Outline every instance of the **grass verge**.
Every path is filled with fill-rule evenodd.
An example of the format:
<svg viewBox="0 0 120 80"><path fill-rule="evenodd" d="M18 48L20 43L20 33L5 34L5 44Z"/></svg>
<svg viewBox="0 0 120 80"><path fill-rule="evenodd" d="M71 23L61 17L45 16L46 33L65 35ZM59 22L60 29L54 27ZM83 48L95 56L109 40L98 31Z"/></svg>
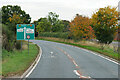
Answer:
<svg viewBox="0 0 120 80"><path fill-rule="evenodd" d="M26 44L26 49L25 47L22 51L14 50L13 52L9 52L5 50L3 50L2 61L2 75L3 77L7 77L16 75L19 76L23 74L23 72L27 70L32 63L36 58L39 52L39 49L37 45L35 44L31 44L30 42L29 49L29 55L28 53L27 42Z"/></svg>
<svg viewBox="0 0 120 80"><path fill-rule="evenodd" d="M99 53L107 56L120 61L120 57L119 56L118 58L119 54L115 52L111 49L107 49L101 50L99 47L87 45L78 44L69 42L65 42L68 40L63 40L59 41L61 40L59 39L56 40L51 38L52 39L48 38L48 40L45 36L45 38L43 37L39 37L41 38L35 38L38 40L44 40L56 42L61 43L67 44L79 47L90 50L96 52L98 52Z"/></svg>

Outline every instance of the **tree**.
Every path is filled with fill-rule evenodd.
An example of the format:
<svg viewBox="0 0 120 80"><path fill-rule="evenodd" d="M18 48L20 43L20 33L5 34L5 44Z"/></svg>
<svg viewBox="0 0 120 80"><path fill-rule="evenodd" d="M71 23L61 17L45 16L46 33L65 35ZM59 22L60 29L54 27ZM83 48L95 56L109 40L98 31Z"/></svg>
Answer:
<svg viewBox="0 0 120 80"><path fill-rule="evenodd" d="M17 6L8 5L7 6L3 6L2 9L2 23L9 26L6 26L10 28L8 29L15 32L13 33L16 34L16 25L19 24L29 24L31 20L30 16L28 15L30 14L26 14L26 12L22 10L21 11L21 7L16 5Z"/></svg>
<svg viewBox="0 0 120 80"><path fill-rule="evenodd" d="M58 20L59 15L55 14L57 13L49 12L48 18L49 22L53 25L55 25L55 24Z"/></svg>
<svg viewBox="0 0 120 80"><path fill-rule="evenodd" d="M0 23L2 23L2 12L0 7Z"/></svg>
<svg viewBox="0 0 120 80"><path fill-rule="evenodd" d="M62 32L63 31L64 27L62 20L57 19L59 18L59 15L55 14L57 13L50 12L49 11L48 20L51 24L52 26L51 27L51 31L49 32Z"/></svg>
<svg viewBox="0 0 120 80"><path fill-rule="evenodd" d="M69 23L70 25L70 22L66 20L62 20L63 24L64 24L64 28L63 32L68 32L70 27Z"/></svg>
<svg viewBox="0 0 120 80"><path fill-rule="evenodd" d="M90 36L89 34L90 34L89 31L90 33L90 29L92 32L91 28L92 30L92 27L90 27L90 23L91 23L90 19L88 17L84 17L81 15L77 14L75 18L73 18L75 19L71 21L70 26L70 31L72 36L73 34L74 39L78 40L83 39L89 39L91 35L94 35L93 31Z"/></svg>
<svg viewBox="0 0 120 80"><path fill-rule="evenodd" d="M20 47L18 48L17 46L21 46L20 43L21 42L16 41L16 24L26 24L30 23L31 19L28 13L27 15L26 12L22 10L21 10L20 6L15 5L17 6L6 5L8 6L3 6L1 12L2 10L2 26L3 24L2 29L3 43L3 48L9 51L14 51L12 50L16 47L18 49L20 49Z"/></svg>
<svg viewBox="0 0 120 80"><path fill-rule="evenodd" d="M64 24L63 24L62 20L60 20L56 21L56 22L52 27L52 32L63 32L64 28Z"/></svg>
<svg viewBox="0 0 120 80"><path fill-rule="evenodd" d="M9 30L8 26L4 25L4 24L0 24L1 25L2 25L2 37L3 35L2 41L3 45L2 43L2 48L3 48L9 51L12 51L14 48L15 42L14 44L15 39L14 41L14 37L13 33L14 35L13 31Z"/></svg>
<svg viewBox="0 0 120 80"><path fill-rule="evenodd" d="M38 32L50 32L51 26L50 22L46 19L48 18L41 18L40 22L38 22L38 24L36 28Z"/></svg>
<svg viewBox="0 0 120 80"><path fill-rule="evenodd" d="M31 19L28 13L27 15L26 12L22 10L21 11L21 7L16 5L17 6L6 5L8 6L3 6L2 9L2 23L8 25L10 23L11 23L9 19L9 18L13 18L14 14L19 15L20 19L21 19L23 20L19 23L26 23L26 24L30 23ZM17 18L16 21L18 20Z"/></svg>
<svg viewBox="0 0 120 80"><path fill-rule="evenodd" d="M9 29L10 30L15 32L16 35L16 24L21 24L19 23L23 24L24 20L24 18L22 19L21 20L20 15L18 15L15 13L14 12L12 17L9 17L8 21L9 19L9 27L8 25Z"/></svg>
<svg viewBox="0 0 120 80"><path fill-rule="evenodd" d="M111 8L109 5L108 7L102 8L100 8L97 12L92 15L92 26L95 32L96 37L99 41L101 43L109 44L113 41L114 37L114 33L115 33L118 27L117 27L118 13L116 10L116 8Z"/></svg>

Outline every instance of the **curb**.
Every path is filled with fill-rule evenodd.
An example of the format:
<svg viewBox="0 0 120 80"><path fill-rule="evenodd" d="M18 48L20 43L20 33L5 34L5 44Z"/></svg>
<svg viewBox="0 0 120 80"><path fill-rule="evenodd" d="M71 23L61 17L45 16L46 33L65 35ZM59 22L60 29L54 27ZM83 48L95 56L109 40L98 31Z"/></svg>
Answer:
<svg viewBox="0 0 120 80"><path fill-rule="evenodd" d="M41 47L37 45L39 48L39 54L38 54L36 59L35 60L31 65L23 74L20 78L26 78L30 75L37 65L41 58L42 52L42 51ZM35 43L34 42L34 44L35 44Z"/></svg>

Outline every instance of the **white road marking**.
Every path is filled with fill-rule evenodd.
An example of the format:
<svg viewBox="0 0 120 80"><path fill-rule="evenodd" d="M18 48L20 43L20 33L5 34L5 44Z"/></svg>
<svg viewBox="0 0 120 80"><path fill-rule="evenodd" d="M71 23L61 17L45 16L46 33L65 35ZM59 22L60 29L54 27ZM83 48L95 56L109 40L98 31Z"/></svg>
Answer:
<svg viewBox="0 0 120 80"><path fill-rule="evenodd" d="M72 71L78 76L80 77L78 78L87 78L88 79L92 77L88 76L88 77L81 75L80 72L79 74L77 70Z"/></svg>
<svg viewBox="0 0 120 80"><path fill-rule="evenodd" d="M85 51L93 54L102 58L114 63L118 65L120 65L118 62L112 60L101 55L88 50L80 48L81 49Z"/></svg>
<svg viewBox="0 0 120 80"><path fill-rule="evenodd" d="M53 52L49 52L52 54L53 54Z"/></svg>
<svg viewBox="0 0 120 80"><path fill-rule="evenodd" d="M42 50L40 46L39 46L41 53L39 58L35 65L31 70L25 77L26 78L31 74L36 67L41 58L42 52Z"/></svg>
<svg viewBox="0 0 120 80"><path fill-rule="evenodd" d="M80 77L80 75L77 71L77 70L72 71L78 76Z"/></svg>
<svg viewBox="0 0 120 80"><path fill-rule="evenodd" d="M76 62L73 60L74 65L77 67L78 66Z"/></svg>

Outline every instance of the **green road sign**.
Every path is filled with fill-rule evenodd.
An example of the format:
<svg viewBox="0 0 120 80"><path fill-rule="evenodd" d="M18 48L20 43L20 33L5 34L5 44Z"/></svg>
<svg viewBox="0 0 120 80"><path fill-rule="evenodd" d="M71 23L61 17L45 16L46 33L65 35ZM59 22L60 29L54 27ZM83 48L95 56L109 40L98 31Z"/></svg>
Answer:
<svg viewBox="0 0 120 80"><path fill-rule="evenodd" d="M17 40L34 40L35 36L34 32L35 34L34 28L35 28L34 24L17 24L17 30L16 28L17 36Z"/></svg>

